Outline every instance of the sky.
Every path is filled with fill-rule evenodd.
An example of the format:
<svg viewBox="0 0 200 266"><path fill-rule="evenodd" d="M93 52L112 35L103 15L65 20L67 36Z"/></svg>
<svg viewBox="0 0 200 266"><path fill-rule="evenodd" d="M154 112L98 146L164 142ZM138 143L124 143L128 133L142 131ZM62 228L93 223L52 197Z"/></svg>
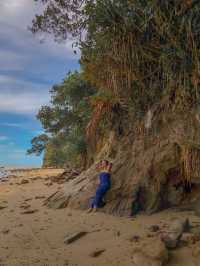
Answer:
<svg viewBox="0 0 200 266"><path fill-rule="evenodd" d="M36 115L41 106L48 104L50 100L49 89L55 84L61 82L67 72L72 71L79 68L78 61L78 56L73 53L71 41L60 44L54 42L52 38L46 37L44 42L40 42L41 36L35 36L30 32L27 29L35 15L41 12L41 6L33 0L0 0L0 165L9 166L41 166L43 157L31 156L26 156L26 150L31 147L30 141L35 136L43 132L40 122L36 119Z"/></svg>

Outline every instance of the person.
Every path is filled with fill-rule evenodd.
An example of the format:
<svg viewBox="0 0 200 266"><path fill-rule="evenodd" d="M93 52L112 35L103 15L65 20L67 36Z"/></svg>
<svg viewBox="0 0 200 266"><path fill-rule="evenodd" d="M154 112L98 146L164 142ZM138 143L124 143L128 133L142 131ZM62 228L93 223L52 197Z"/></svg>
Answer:
<svg viewBox="0 0 200 266"><path fill-rule="evenodd" d="M103 198L108 191L111 187L111 177L112 163L111 163L107 160L102 160L98 166L98 167L100 170L99 178L100 182L96 190L95 196L93 198L89 209L88 212L95 211L93 212L97 211L98 208L102 207L105 203L103 202Z"/></svg>

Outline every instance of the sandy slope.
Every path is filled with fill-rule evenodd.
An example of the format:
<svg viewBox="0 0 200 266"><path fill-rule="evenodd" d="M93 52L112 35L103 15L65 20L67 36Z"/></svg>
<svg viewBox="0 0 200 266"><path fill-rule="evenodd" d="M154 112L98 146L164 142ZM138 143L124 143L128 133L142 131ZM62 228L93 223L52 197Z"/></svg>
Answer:
<svg viewBox="0 0 200 266"><path fill-rule="evenodd" d="M0 266L30 266L34 265L47 266L94 266L107 265L120 266L136 265L133 262L133 250L136 243L133 236L139 236L141 241L147 238L152 240L152 246L155 240L161 237L158 233L151 233L149 230L150 225L158 224L163 231L170 224L172 220L178 217L189 217L194 225L200 225L200 218L194 216L190 213L180 213L173 211L166 211L155 215L149 216L141 215L135 218L122 218L109 216L101 213L89 214L83 212L67 209L57 210L47 209L43 204L44 199L63 186L55 183L51 184L48 179L49 176L56 175L63 170L47 170L17 171L18 177L11 177L8 182L0 183L0 206L5 208L0 210ZM192 257L193 244L188 243L170 254L170 262L166 265L173 266L200 266L200 259ZM80 231L84 231L89 232L85 236L69 245L64 244L65 236ZM92 257L91 253L99 249L105 250L102 254L97 257ZM37 212L30 214L23 214L21 213L28 210L34 210ZM20 184L25 178L30 183Z"/></svg>

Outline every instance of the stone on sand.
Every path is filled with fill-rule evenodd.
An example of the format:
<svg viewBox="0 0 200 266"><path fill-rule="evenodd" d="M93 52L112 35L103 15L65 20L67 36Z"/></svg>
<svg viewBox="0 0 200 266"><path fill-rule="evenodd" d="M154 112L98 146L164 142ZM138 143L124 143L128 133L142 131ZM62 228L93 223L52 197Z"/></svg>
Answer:
<svg viewBox="0 0 200 266"><path fill-rule="evenodd" d="M32 210L28 210L20 213L23 214L32 214L39 211L37 210L39 209L36 209Z"/></svg>
<svg viewBox="0 0 200 266"><path fill-rule="evenodd" d="M161 239L165 244L165 246L169 249L173 249L177 247L179 243L184 232L188 232L190 227L189 220L187 219L182 220L180 219L176 219L171 225L167 234L163 235Z"/></svg>
<svg viewBox="0 0 200 266"><path fill-rule="evenodd" d="M162 241L156 239L156 240L153 241L143 242L133 250L133 260L136 266L162 266L168 261L169 257L168 251Z"/></svg>
<svg viewBox="0 0 200 266"><path fill-rule="evenodd" d="M23 180L19 183L22 185L23 184L28 184L29 182L30 181L26 179L21 179Z"/></svg>
<svg viewBox="0 0 200 266"><path fill-rule="evenodd" d="M103 249L97 249L93 251L90 253L91 258L92 257L94 257L94 258L99 256L107 250Z"/></svg>
<svg viewBox="0 0 200 266"><path fill-rule="evenodd" d="M71 234L66 236L64 240L64 243L67 244L67 245L72 243L86 235L88 232L82 231L74 233Z"/></svg>

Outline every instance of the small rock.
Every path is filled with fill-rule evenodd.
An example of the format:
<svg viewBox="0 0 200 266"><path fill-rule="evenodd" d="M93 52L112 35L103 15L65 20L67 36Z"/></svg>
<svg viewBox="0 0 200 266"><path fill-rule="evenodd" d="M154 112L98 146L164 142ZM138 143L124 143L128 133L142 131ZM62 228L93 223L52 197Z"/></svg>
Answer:
<svg viewBox="0 0 200 266"><path fill-rule="evenodd" d="M24 200L26 201L24 202L30 201L34 198L28 198Z"/></svg>
<svg viewBox="0 0 200 266"><path fill-rule="evenodd" d="M192 255L195 257L200 257L200 246L199 245L194 247L193 248Z"/></svg>
<svg viewBox="0 0 200 266"><path fill-rule="evenodd" d="M34 209L36 210L28 210L20 213L23 214L32 214L39 211L37 210L39 209Z"/></svg>
<svg viewBox="0 0 200 266"><path fill-rule="evenodd" d="M152 242L152 241L145 242L140 244L140 246L135 248L133 251L133 260L136 266L161 266L168 261L169 257L168 251L163 243L159 240L155 240L155 241Z"/></svg>
<svg viewBox="0 0 200 266"><path fill-rule="evenodd" d="M23 184L28 184L29 182L29 180L24 179L20 182L21 186Z"/></svg>
<svg viewBox="0 0 200 266"><path fill-rule="evenodd" d="M23 224L19 224L18 227L23 227Z"/></svg>
<svg viewBox="0 0 200 266"><path fill-rule="evenodd" d="M190 227L189 221L188 219L182 220L178 219L173 222L169 229L169 232L161 237L161 239L165 244L165 246L169 249L173 249L177 247L180 242L181 238L183 234L183 232L188 232Z"/></svg>
<svg viewBox="0 0 200 266"><path fill-rule="evenodd" d="M104 249L98 249L90 253L90 256L93 257L98 257L99 256L107 250Z"/></svg>
<svg viewBox="0 0 200 266"><path fill-rule="evenodd" d="M49 182L44 184L47 186L52 186L54 184L51 182Z"/></svg>
<svg viewBox="0 0 200 266"><path fill-rule="evenodd" d="M24 209L27 209L31 207L31 205L27 205L23 204L19 207L21 208Z"/></svg>
<svg viewBox="0 0 200 266"><path fill-rule="evenodd" d="M160 229L161 228L157 225L153 225L148 229L152 232L158 232Z"/></svg>
<svg viewBox="0 0 200 266"><path fill-rule="evenodd" d="M6 229L2 231L3 234L7 234L11 231L8 229Z"/></svg>
<svg viewBox="0 0 200 266"><path fill-rule="evenodd" d="M0 210L2 210L8 207L6 206L0 206Z"/></svg>
<svg viewBox="0 0 200 266"><path fill-rule="evenodd" d="M130 242L139 242L140 238L140 236L136 235L135 235L130 238L129 239Z"/></svg>
<svg viewBox="0 0 200 266"><path fill-rule="evenodd" d="M72 235L68 236L65 237L64 242L66 244L70 244L75 241L81 238L87 234L89 232L82 231L81 232L73 233Z"/></svg>
<svg viewBox="0 0 200 266"><path fill-rule="evenodd" d="M119 237L121 235L120 230L119 232L118 230L116 235Z"/></svg>
<svg viewBox="0 0 200 266"><path fill-rule="evenodd" d="M200 235L194 235L190 237L189 241L193 244L194 244L200 241Z"/></svg>

